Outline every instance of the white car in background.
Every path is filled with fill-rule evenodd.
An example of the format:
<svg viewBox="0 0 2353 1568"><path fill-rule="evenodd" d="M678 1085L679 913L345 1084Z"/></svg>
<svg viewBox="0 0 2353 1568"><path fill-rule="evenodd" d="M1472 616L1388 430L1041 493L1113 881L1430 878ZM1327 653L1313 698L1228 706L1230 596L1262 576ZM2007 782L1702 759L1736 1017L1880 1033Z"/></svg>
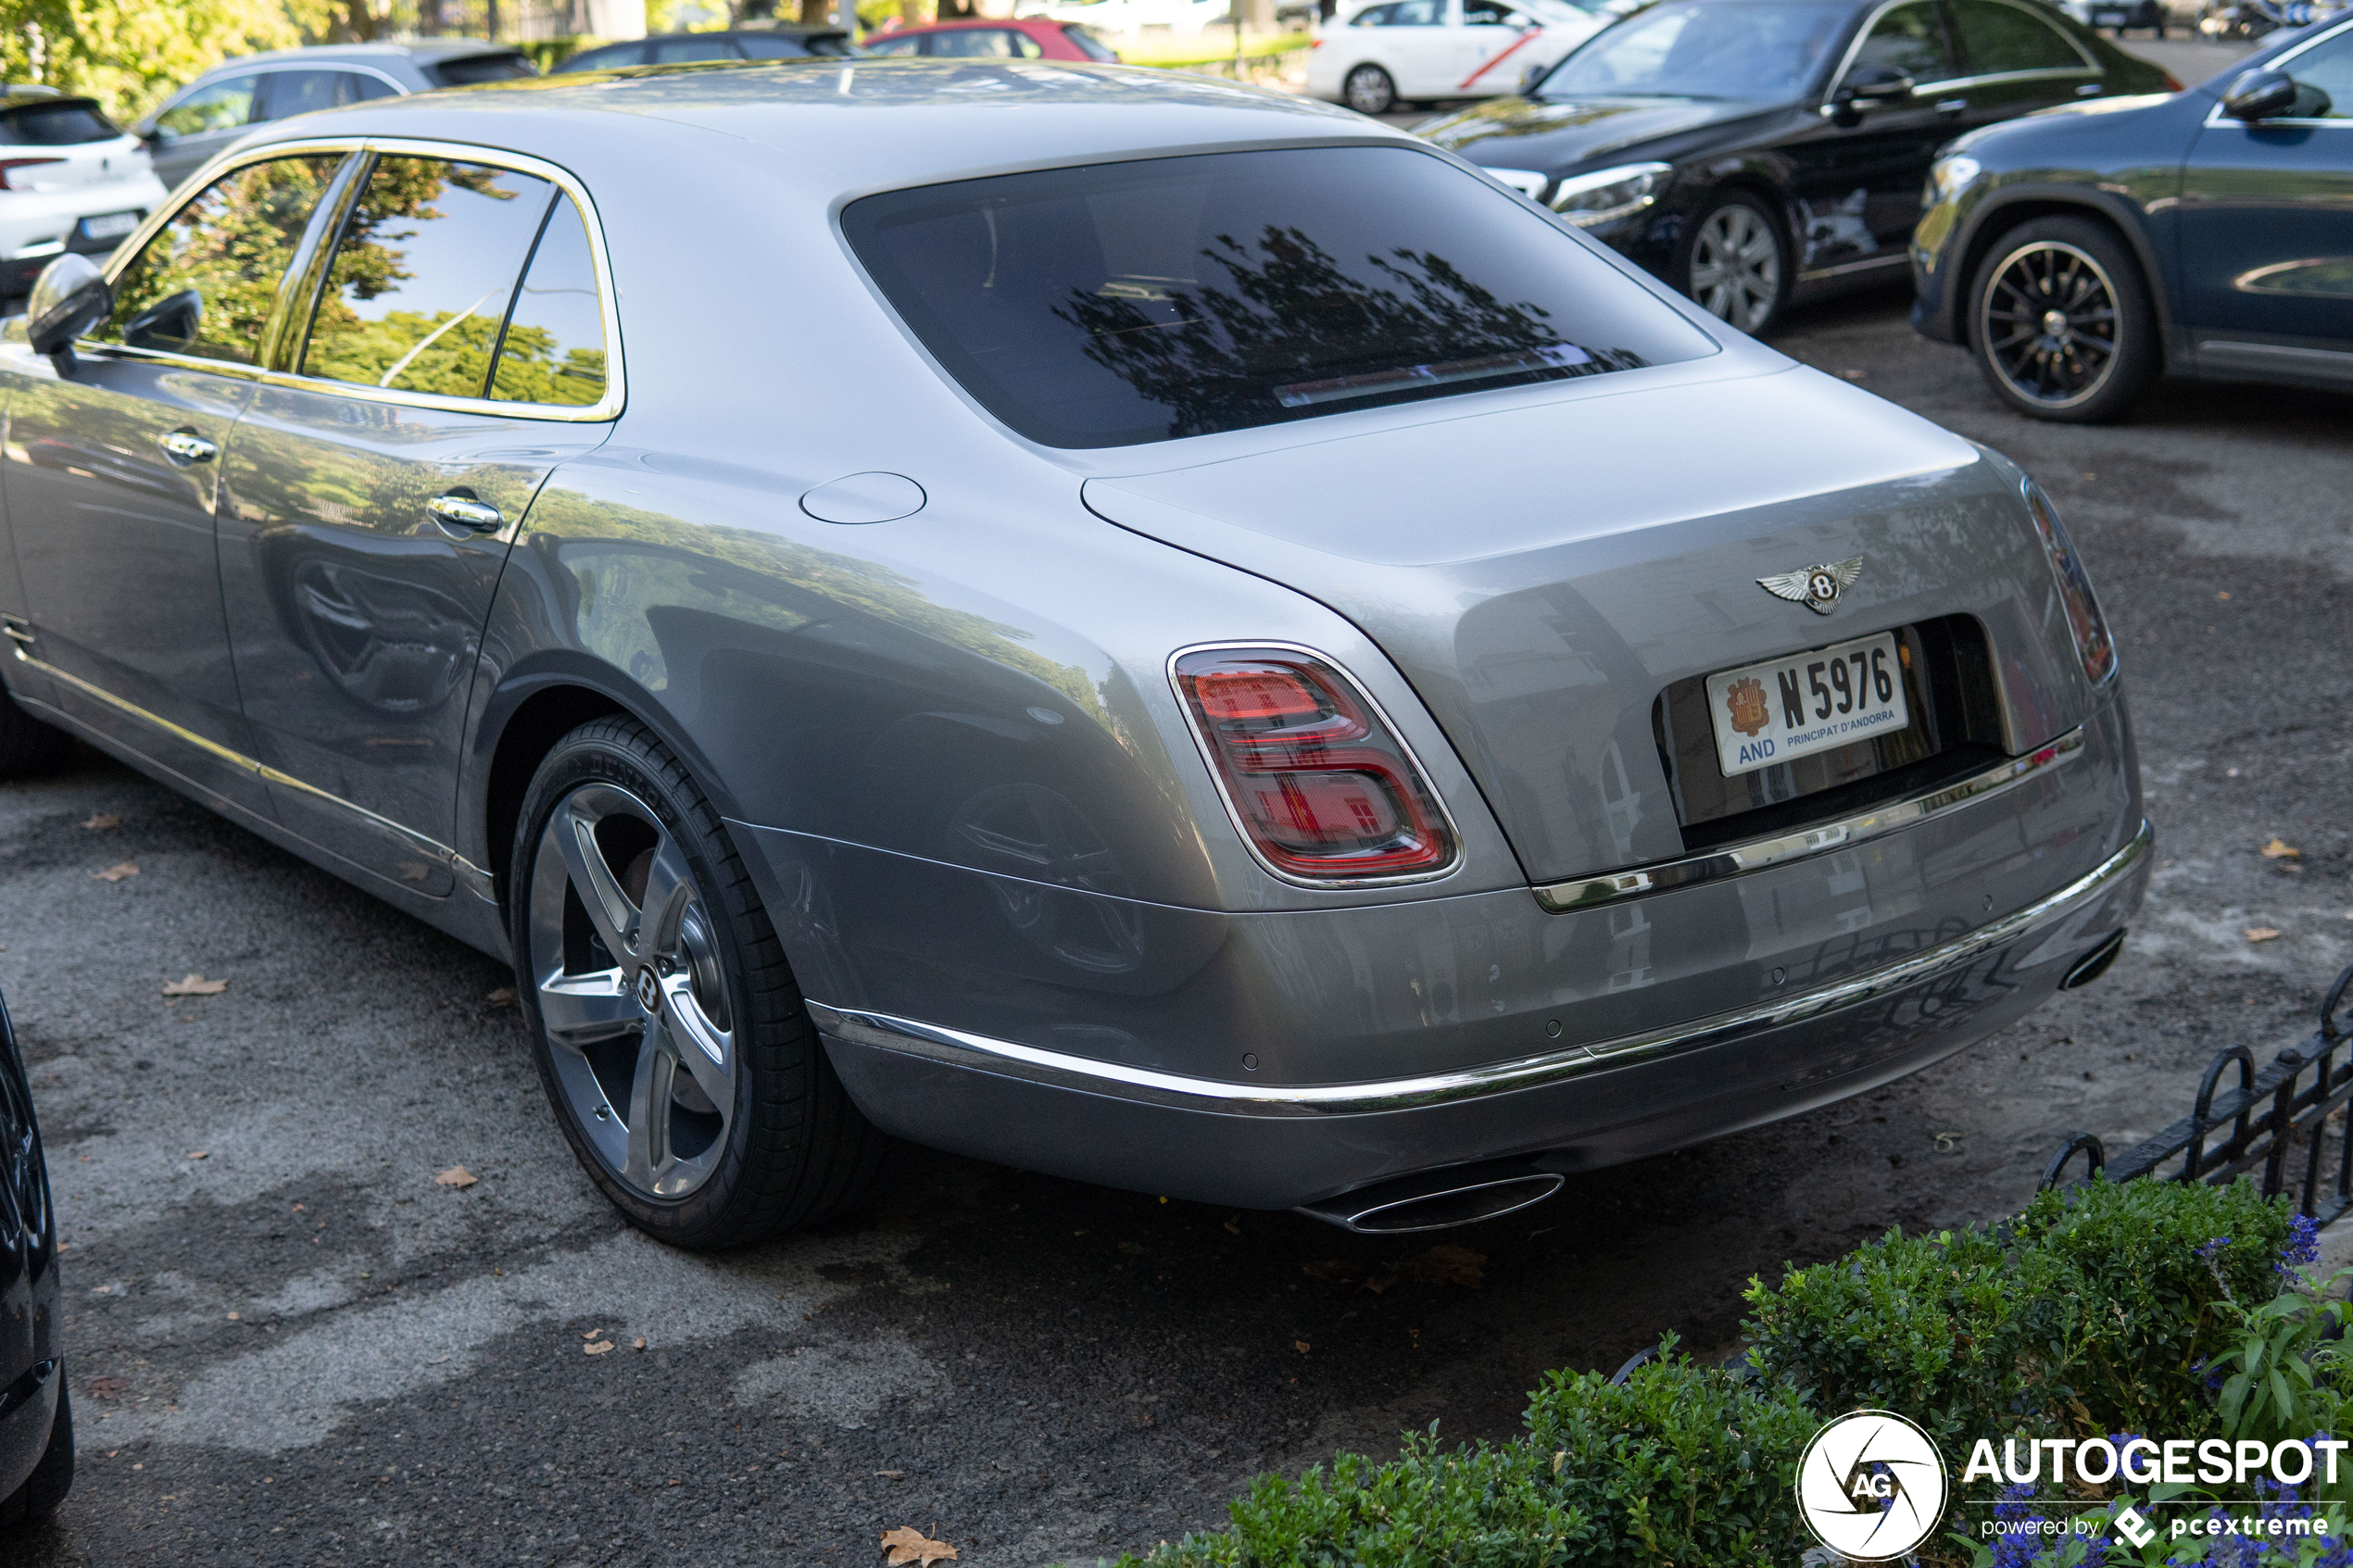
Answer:
<svg viewBox="0 0 2353 1568"><path fill-rule="evenodd" d="M1549 68L1614 19L1599 0L1589 8L1562 0L1373 0L1327 29L1310 52L1306 74L1306 94L1376 116L1405 103L1459 100L1515 94L1533 69Z"/></svg>
<svg viewBox="0 0 2353 1568"><path fill-rule="evenodd" d="M40 85L0 86L0 298L24 295L48 260L67 251L96 256L109 254L166 195L144 143L109 123L95 102Z"/></svg>
<svg viewBox="0 0 2353 1568"><path fill-rule="evenodd" d="M1164 30L1172 37L1195 37L1210 26L1231 23L1232 0L1047 0L1047 4L1026 0L1013 12L1016 18L1042 18L1061 22L1084 24L1099 34L1133 35L1151 30Z"/></svg>

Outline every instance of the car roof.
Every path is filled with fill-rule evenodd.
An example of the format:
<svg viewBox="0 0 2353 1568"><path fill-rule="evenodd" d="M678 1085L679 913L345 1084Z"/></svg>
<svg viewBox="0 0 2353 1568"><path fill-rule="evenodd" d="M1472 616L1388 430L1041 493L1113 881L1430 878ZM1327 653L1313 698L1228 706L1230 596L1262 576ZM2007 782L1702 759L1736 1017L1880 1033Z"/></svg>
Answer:
<svg viewBox="0 0 2353 1568"><path fill-rule="evenodd" d="M349 106L273 123L239 145L324 134L422 137L469 142L547 159L589 182L636 181L664 134L680 153L707 161L729 158L726 143L750 153L762 172L812 197L1099 158L1305 142L1389 142L1430 150L1407 133L1314 100L1209 77L1109 64L901 56L645 66L549 75Z"/></svg>

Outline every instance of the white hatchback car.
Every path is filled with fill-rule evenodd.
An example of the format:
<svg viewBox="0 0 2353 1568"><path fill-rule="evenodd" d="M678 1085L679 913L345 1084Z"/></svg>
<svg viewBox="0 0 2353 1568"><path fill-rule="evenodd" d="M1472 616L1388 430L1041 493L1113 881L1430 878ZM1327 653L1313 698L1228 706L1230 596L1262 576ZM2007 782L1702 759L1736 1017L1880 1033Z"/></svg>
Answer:
<svg viewBox="0 0 2353 1568"><path fill-rule="evenodd" d="M27 85L0 86L0 297L23 296L47 261L65 251L101 256L111 252L165 196L144 143L109 123L94 99L67 96L53 88Z"/></svg>
<svg viewBox="0 0 2353 1568"><path fill-rule="evenodd" d="M1532 69L1550 67L1612 19L1601 0L1574 5L1570 0L1374 0L1327 30L1315 44L1307 62L1306 94L1342 104L1362 113L1378 115L1409 101L1437 102L1515 94Z"/></svg>

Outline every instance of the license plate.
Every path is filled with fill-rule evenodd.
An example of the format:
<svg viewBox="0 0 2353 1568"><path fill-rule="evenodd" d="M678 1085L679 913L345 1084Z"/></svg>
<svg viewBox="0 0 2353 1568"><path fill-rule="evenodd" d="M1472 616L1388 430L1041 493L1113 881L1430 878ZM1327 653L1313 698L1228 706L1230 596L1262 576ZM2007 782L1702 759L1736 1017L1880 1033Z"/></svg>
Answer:
<svg viewBox="0 0 2353 1568"><path fill-rule="evenodd" d="M1883 633L1806 653L1798 654L1709 676L1706 690L1721 771L1727 778L1904 728L1908 724L1908 712L1894 634Z"/></svg>
<svg viewBox="0 0 2353 1568"><path fill-rule="evenodd" d="M141 220L138 212L122 212L84 218L80 224L83 237L94 240L119 238L132 232Z"/></svg>

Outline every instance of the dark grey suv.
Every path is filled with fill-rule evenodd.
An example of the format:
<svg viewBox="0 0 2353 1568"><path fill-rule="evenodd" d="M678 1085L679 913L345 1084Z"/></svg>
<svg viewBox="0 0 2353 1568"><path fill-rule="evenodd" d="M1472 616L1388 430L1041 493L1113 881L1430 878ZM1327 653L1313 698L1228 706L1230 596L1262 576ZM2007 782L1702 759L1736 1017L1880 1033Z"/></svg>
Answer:
<svg viewBox="0 0 2353 1568"><path fill-rule="evenodd" d="M367 100L535 75L537 70L527 56L510 45L476 40L447 39L396 44L358 44L278 51L228 60L172 95L134 131L148 143L157 176L168 189L177 186L212 157L261 123Z"/></svg>

